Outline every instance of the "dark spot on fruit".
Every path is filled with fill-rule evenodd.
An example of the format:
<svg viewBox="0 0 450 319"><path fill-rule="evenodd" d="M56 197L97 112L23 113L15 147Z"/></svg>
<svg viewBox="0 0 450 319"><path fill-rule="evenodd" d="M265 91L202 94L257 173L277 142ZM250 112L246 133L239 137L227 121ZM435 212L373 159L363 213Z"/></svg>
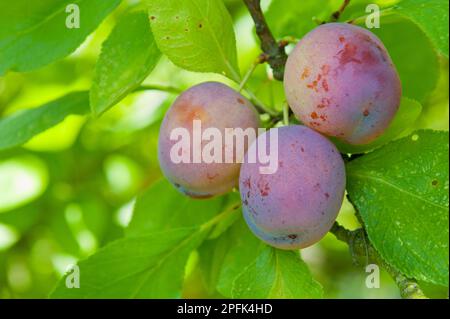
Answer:
<svg viewBox="0 0 450 319"><path fill-rule="evenodd" d="M180 184L176 183L173 185L177 188L180 188L182 186Z"/></svg>
<svg viewBox="0 0 450 319"><path fill-rule="evenodd" d="M258 188L262 197L265 197L269 195L270 188L268 183L262 179L258 181Z"/></svg>
<svg viewBox="0 0 450 319"><path fill-rule="evenodd" d="M376 64L378 61L376 57L372 52L368 51L364 51L362 56L362 60L365 64L370 65Z"/></svg>
<svg viewBox="0 0 450 319"><path fill-rule="evenodd" d="M252 208L254 207L248 206L250 210L250 213L251 211L252 215L256 215L255 216L259 214Z"/></svg>
<svg viewBox="0 0 450 319"><path fill-rule="evenodd" d="M301 152L304 152L305 151L303 147L301 147Z"/></svg>
<svg viewBox="0 0 450 319"><path fill-rule="evenodd" d="M312 112L310 115L312 119L317 119L318 118L318 114L316 112Z"/></svg>
<svg viewBox="0 0 450 319"><path fill-rule="evenodd" d="M356 58L357 52L357 46L353 44L350 43L346 43L343 50L339 51L337 55L340 55L339 60L339 62L342 66L352 62L356 63L361 64L360 60Z"/></svg>
<svg viewBox="0 0 450 319"><path fill-rule="evenodd" d="M248 202L246 198L243 202L244 205L247 206L248 206Z"/></svg>
<svg viewBox="0 0 450 319"><path fill-rule="evenodd" d="M312 89L316 92L318 92L318 88L317 87L318 83L317 81L313 81L313 82L307 85L307 88Z"/></svg>
<svg viewBox="0 0 450 319"><path fill-rule="evenodd" d="M370 113L369 110L365 109L363 113L363 114L365 117L369 116Z"/></svg>
<svg viewBox="0 0 450 319"><path fill-rule="evenodd" d="M322 82L322 86L325 91L328 92L329 90L329 88L328 83L326 79L325 78Z"/></svg>
<svg viewBox="0 0 450 319"><path fill-rule="evenodd" d="M328 75L328 74L330 70L330 66L325 64L326 65L322 65L321 69L322 73L324 76Z"/></svg>
<svg viewBox="0 0 450 319"><path fill-rule="evenodd" d="M308 76L309 78L310 72L309 68L305 68L303 71L302 75L301 76L301 80L303 80L307 78Z"/></svg>
<svg viewBox="0 0 450 319"><path fill-rule="evenodd" d="M291 234L287 236L289 237L287 238L294 239L292 240L297 239L298 236L295 234Z"/></svg>
<svg viewBox="0 0 450 319"><path fill-rule="evenodd" d="M251 181L250 176L249 178L245 179L243 183L243 184L246 188L251 189Z"/></svg>
<svg viewBox="0 0 450 319"><path fill-rule="evenodd" d="M438 181L437 180L433 180L432 182L432 186L437 186L438 185Z"/></svg>
<svg viewBox="0 0 450 319"><path fill-rule="evenodd" d="M203 28L203 24L201 22L198 26L200 29Z"/></svg>
<svg viewBox="0 0 450 319"><path fill-rule="evenodd" d="M241 104L245 104L245 101L243 99L239 98L237 98L237 102Z"/></svg>
<svg viewBox="0 0 450 319"><path fill-rule="evenodd" d="M155 16L151 16L150 18L151 20L155 20L157 18Z"/></svg>
<svg viewBox="0 0 450 319"><path fill-rule="evenodd" d="M343 43L345 42L345 37L344 36L340 36L339 39L340 42Z"/></svg>
<svg viewBox="0 0 450 319"><path fill-rule="evenodd" d="M330 197L329 193L326 193L324 194L327 199Z"/></svg>
<svg viewBox="0 0 450 319"><path fill-rule="evenodd" d="M331 103L329 98L322 98L321 103L317 105L317 108L323 108L328 107Z"/></svg>
<svg viewBox="0 0 450 319"><path fill-rule="evenodd" d="M376 47L379 52L381 57L383 61L383 62L387 62L387 58L386 53L383 49L379 44L376 44ZM391 63L390 65L392 65Z"/></svg>

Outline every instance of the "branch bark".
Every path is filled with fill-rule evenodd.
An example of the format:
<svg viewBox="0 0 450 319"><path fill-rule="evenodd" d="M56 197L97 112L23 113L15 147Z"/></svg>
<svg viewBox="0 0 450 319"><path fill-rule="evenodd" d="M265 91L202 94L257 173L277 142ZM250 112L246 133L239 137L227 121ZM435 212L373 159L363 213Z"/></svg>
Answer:
<svg viewBox="0 0 450 319"><path fill-rule="evenodd" d="M285 66L287 60L287 56L283 45L278 43L271 32L268 26L261 8L260 0L244 0L244 4L245 3L254 21L256 28L256 32L261 42L261 48L263 52L267 57L269 63L273 71L274 78L283 82Z"/></svg>
<svg viewBox="0 0 450 319"><path fill-rule="evenodd" d="M392 266L385 262L370 243L363 229L362 228L352 231L348 230L336 222L330 231L339 240L346 243L349 247L351 254L355 257L360 257L367 258L367 260L385 269L394 280L399 288L402 298L409 299L424 299L428 298L424 294L415 280L407 278Z"/></svg>

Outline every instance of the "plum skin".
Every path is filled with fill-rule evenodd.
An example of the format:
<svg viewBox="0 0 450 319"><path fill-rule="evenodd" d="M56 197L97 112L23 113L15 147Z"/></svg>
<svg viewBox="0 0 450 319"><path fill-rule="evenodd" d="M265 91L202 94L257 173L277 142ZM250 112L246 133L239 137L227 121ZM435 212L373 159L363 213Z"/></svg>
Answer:
<svg viewBox="0 0 450 319"><path fill-rule="evenodd" d="M370 143L382 134L390 124L399 107L402 93L401 83L398 74L386 49L383 44L374 34L367 30L353 25L341 23L329 23L316 28L306 35L297 45L288 58L284 81L286 96L293 112L302 123L326 135L336 137L348 143L357 145Z"/></svg>
<svg viewBox="0 0 450 319"><path fill-rule="evenodd" d="M273 174L261 174L259 169L260 163L249 163L246 159L241 167L239 184L244 217L251 231L262 240L272 246L282 249L298 249L307 247L319 241L331 228L339 212L343 199L346 181L345 167L341 156L335 146L327 138L307 127L300 124L278 128L279 147L278 154L278 170ZM258 147L256 141L249 148L248 153Z"/></svg>
<svg viewBox="0 0 450 319"><path fill-rule="evenodd" d="M251 128L257 130L259 126L259 115L250 101L237 92L222 83L214 82L206 82L192 87L180 95L166 113L160 128L158 143L158 157L161 169L166 178L182 193L194 198L207 198L226 193L238 185L240 163L203 163L173 163L170 157L170 150L177 141L170 140L170 133L175 128L186 128L189 132L192 140L193 120L201 120L202 131L208 128L218 128L224 137L225 128L240 128L244 129ZM223 152L236 151L230 146L226 146L223 138L224 147ZM208 142L202 142L202 146Z"/></svg>

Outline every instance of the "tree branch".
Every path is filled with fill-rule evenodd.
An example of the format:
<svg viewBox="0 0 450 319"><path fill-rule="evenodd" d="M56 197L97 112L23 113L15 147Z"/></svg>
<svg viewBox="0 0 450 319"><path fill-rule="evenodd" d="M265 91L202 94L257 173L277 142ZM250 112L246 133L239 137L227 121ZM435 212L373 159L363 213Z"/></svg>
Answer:
<svg viewBox="0 0 450 319"><path fill-rule="evenodd" d="M367 260L378 265L386 270L394 280L399 288L402 298L409 299L425 299L426 297L415 280L406 277L393 267L385 262L370 243L367 238L366 234L362 228L352 231L348 230L336 222L331 229L330 232L334 234L337 239L348 244L352 256L367 258Z"/></svg>
<svg viewBox="0 0 450 319"><path fill-rule="evenodd" d="M256 28L256 32L261 42L261 48L265 55L267 55L268 61L273 71L274 78L282 82L284 75L285 65L287 60L287 56L284 49L284 45L280 45L275 39L268 26L263 14L260 3L260 0L244 0L244 4L245 3L254 21Z"/></svg>

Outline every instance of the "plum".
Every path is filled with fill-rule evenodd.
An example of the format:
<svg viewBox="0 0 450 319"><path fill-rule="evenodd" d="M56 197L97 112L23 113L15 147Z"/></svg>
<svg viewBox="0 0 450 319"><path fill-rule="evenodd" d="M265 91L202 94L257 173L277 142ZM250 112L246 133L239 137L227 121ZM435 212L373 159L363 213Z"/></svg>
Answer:
<svg viewBox="0 0 450 319"><path fill-rule="evenodd" d="M238 129L246 130L251 128L255 133L254 140L259 124L259 116L253 105L242 95L225 85L217 82L206 82L193 87L181 94L166 113L161 126L158 144L158 157L162 171L168 180L183 193L194 198L206 198L225 193L238 185L239 169L248 145L253 141L249 135L242 148L237 149L238 144L233 140L226 140L226 134ZM201 126L200 136L195 131L195 126L199 122ZM207 161L204 156L205 152L214 156ZM187 139L182 141L181 133L188 134ZM215 148L205 149L214 142ZM187 160L179 160L180 156L185 158ZM240 162L238 155L242 153Z"/></svg>
<svg viewBox="0 0 450 319"><path fill-rule="evenodd" d="M329 23L316 28L306 35L297 45L287 60L284 83L287 99L293 112L302 123L326 135L336 137L348 143L356 145L369 143L382 134L389 125L399 106L402 93L401 83L395 67L382 42L372 33L367 30L357 26L341 23Z"/></svg>
<svg viewBox="0 0 450 319"><path fill-rule="evenodd" d="M258 141L269 133L261 134L258 138L249 148L245 160L241 167L239 184L244 217L249 227L256 236L270 245L282 249L297 249L309 246L317 242L329 231L335 220L342 204L346 180L344 163L340 154L334 145L328 139L317 132L300 124L273 129L278 131L279 146L278 153L278 168L274 174L261 174L259 161L248 161L248 155L260 146ZM267 145L270 139L266 138Z"/></svg>

